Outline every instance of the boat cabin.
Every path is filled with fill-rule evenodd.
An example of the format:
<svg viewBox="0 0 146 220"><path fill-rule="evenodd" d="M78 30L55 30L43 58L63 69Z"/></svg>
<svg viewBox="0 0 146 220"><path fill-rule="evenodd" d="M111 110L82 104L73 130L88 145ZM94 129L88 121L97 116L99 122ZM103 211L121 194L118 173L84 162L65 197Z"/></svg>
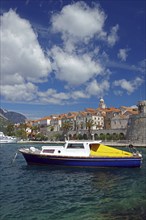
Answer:
<svg viewBox="0 0 146 220"><path fill-rule="evenodd" d="M81 140L83 141L66 141L64 145L60 146L43 146L41 151L40 154L50 155L63 156L72 156L87 157L92 156L90 157L103 156L103 157L108 154L110 156L116 157L123 156L131 156L133 155L129 152L121 150L111 147L106 146L102 144L100 140L98 141L85 141Z"/></svg>
<svg viewBox="0 0 146 220"><path fill-rule="evenodd" d="M48 146L43 146L42 149L41 153L44 154L51 154L67 156L89 156L90 154L90 143L94 143L90 141L91 142L75 141L66 141L64 145L62 146L52 146L54 147Z"/></svg>

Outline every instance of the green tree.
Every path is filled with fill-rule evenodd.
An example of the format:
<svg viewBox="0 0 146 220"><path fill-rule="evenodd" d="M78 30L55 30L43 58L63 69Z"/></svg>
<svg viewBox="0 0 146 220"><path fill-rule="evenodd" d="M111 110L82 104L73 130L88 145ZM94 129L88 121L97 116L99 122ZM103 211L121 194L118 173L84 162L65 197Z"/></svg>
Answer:
<svg viewBox="0 0 146 220"><path fill-rule="evenodd" d="M53 136L53 140L57 141L62 140L62 134L59 133L55 133Z"/></svg>
<svg viewBox="0 0 146 220"><path fill-rule="evenodd" d="M66 121L62 124L63 136L67 136L68 132L72 127L72 124L68 121Z"/></svg>
<svg viewBox="0 0 146 220"><path fill-rule="evenodd" d="M25 130L26 129L19 128L16 132L16 137L18 137L24 140L27 139L27 134Z"/></svg>
<svg viewBox="0 0 146 220"><path fill-rule="evenodd" d="M50 131L54 131L54 126L51 126L50 129Z"/></svg>
<svg viewBox="0 0 146 220"><path fill-rule="evenodd" d="M27 126L25 123L23 123L19 125L19 129L21 129L26 130Z"/></svg>
<svg viewBox="0 0 146 220"><path fill-rule="evenodd" d="M95 140L98 140L99 138L98 134L95 134L94 136Z"/></svg>
<svg viewBox="0 0 146 220"><path fill-rule="evenodd" d="M83 134L83 139L85 140L89 139L87 137L87 134Z"/></svg>
<svg viewBox="0 0 146 220"><path fill-rule="evenodd" d="M92 119L90 119L86 121L86 127L88 130L89 138L92 138L91 131L93 126L95 125Z"/></svg>
<svg viewBox="0 0 146 220"><path fill-rule="evenodd" d="M79 133L77 137L79 140L82 140L83 138L82 134Z"/></svg>
<svg viewBox="0 0 146 220"><path fill-rule="evenodd" d="M115 140L119 140L119 135L117 133L113 133L112 135L112 139Z"/></svg>
<svg viewBox="0 0 146 220"><path fill-rule="evenodd" d="M105 134L101 133L100 135L100 139L103 140L105 140Z"/></svg>
<svg viewBox="0 0 146 220"><path fill-rule="evenodd" d="M41 133L39 133L35 135L35 140L38 141L45 141L49 139L44 135Z"/></svg>
<svg viewBox="0 0 146 220"><path fill-rule="evenodd" d="M119 139L122 140L126 139L125 138L125 135L122 133L119 134Z"/></svg>
<svg viewBox="0 0 146 220"><path fill-rule="evenodd" d="M38 133L40 129L38 125L33 126L31 128L31 132L29 136L30 139L35 139L36 134Z"/></svg>
<svg viewBox="0 0 146 220"><path fill-rule="evenodd" d="M112 137L108 132L105 137L106 137L107 140L111 140L112 138Z"/></svg>
<svg viewBox="0 0 146 220"><path fill-rule="evenodd" d="M62 125L62 130L65 132L63 133L67 133L72 127L71 123L67 121L65 121Z"/></svg>
<svg viewBox="0 0 146 220"><path fill-rule="evenodd" d="M6 134L10 136L15 136L15 129L14 124L9 124L6 129Z"/></svg>

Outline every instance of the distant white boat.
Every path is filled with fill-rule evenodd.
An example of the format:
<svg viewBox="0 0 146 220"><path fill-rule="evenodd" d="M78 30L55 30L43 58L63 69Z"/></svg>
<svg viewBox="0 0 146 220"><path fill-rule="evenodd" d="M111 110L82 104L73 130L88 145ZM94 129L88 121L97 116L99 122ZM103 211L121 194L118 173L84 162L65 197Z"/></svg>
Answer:
<svg viewBox="0 0 146 220"><path fill-rule="evenodd" d="M9 136L4 135L4 133L2 132L0 132L0 143L16 143L17 142L17 138Z"/></svg>

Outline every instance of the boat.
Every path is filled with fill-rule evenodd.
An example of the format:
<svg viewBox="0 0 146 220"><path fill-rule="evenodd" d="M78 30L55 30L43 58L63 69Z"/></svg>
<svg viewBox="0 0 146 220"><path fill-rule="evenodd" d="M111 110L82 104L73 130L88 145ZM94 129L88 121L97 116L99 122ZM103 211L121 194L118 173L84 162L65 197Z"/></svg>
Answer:
<svg viewBox="0 0 146 220"><path fill-rule="evenodd" d="M17 138L10 136L3 135L5 134L2 132L0 132L0 143L16 143L17 142Z"/></svg>
<svg viewBox="0 0 146 220"><path fill-rule="evenodd" d="M61 146L42 146L41 149L36 148L32 146L33 147L27 148L20 148L19 151L24 157L28 165L49 165L70 166L93 167L140 167L142 163L142 154L137 151L135 152L131 152L118 149L102 144L101 141L89 141L91 140L82 141L68 140Z"/></svg>

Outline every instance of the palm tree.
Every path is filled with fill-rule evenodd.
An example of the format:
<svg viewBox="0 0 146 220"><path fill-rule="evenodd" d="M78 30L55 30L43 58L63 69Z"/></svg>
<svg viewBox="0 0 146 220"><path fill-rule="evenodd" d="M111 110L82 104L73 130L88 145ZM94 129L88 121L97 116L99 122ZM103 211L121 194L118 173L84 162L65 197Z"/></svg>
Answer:
<svg viewBox="0 0 146 220"><path fill-rule="evenodd" d="M39 126L37 125L35 125L31 127L31 131L30 136L31 139L35 139L35 137L39 130Z"/></svg>
<svg viewBox="0 0 146 220"><path fill-rule="evenodd" d="M66 121L62 124L62 130L67 133L70 129L72 126L70 122Z"/></svg>
<svg viewBox="0 0 146 220"><path fill-rule="evenodd" d="M92 119L90 119L86 121L86 128L88 129L89 137L92 138L91 131L93 126L95 125Z"/></svg>
<svg viewBox="0 0 146 220"><path fill-rule="evenodd" d="M72 125L69 121L65 121L62 125L63 135L67 135L67 134L70 129L71 127L72 129Z"/></svg>

